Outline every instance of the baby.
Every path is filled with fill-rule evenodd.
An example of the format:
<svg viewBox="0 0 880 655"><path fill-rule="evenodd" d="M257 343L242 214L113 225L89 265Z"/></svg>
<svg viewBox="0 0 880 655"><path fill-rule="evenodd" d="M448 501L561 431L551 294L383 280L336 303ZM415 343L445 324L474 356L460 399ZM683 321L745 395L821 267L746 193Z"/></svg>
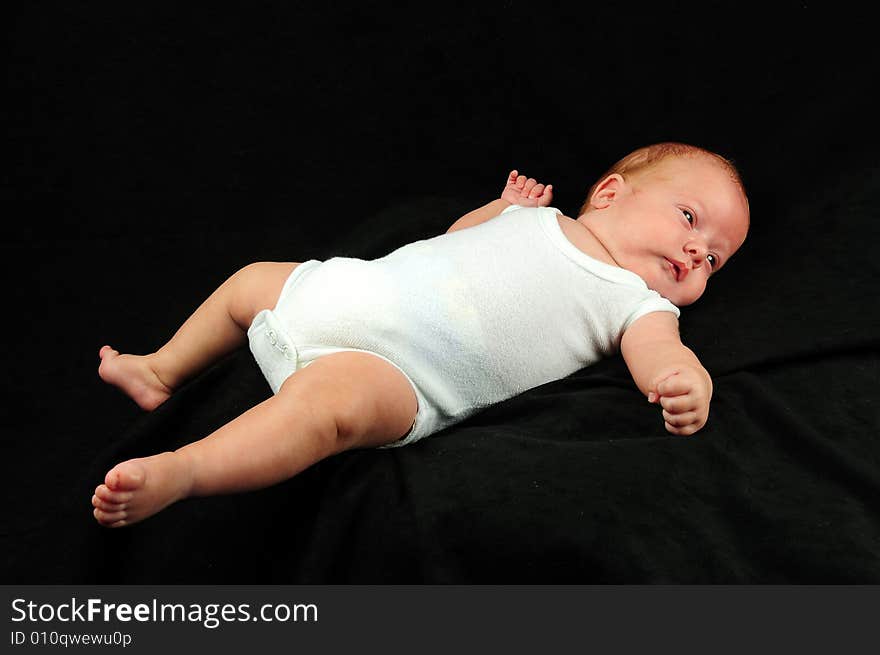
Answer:
<svg viewBox="0 0 880 655"><path fill-rule="evenodd" d="M499 198L457 220L444 235L411 243L375 261L342 258L296 263L261 262L246 266L223 283L157 352L143 356L121 354L106 345L100 351L99 377L123 390L145 411L158 407L186 380L246 341L274 394L208 436L174 451L121 462L110 470L91 498L97 522L111 528L134 524L182 498L254 490L283 481L330 455L352 448L393 447L411 443L526 390L565 377L605 356L621 352L638 389L661 408L667 432L689 436L706 425L713 388L711 377L678 335L678 307L695 302L746 239L750 210L741 180L733 164L715 153L682 143L661 143L636 150L615 164L590 190L576 220L551 208L552 188L512 170Z"/></svg>

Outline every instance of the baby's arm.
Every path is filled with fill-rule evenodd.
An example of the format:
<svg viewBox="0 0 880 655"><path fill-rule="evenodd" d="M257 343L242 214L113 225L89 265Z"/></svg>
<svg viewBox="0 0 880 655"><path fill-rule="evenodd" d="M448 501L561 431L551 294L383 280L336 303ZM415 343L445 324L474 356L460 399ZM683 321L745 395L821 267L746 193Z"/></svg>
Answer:
<svg viewBox="0 0 880 655"><path fill-rule="evenodd" d="M509 175L505 186L499 198L461 217L448 229L447 233L477 225L497 216L510 205L514 204L531 207L548 206L552 199L552 185L539 184L534 178L528 178L519 174L517 170L513 170Z"/></svg>
<svg viewBox="0 0 880 655"><path fill-rule="evenodd" d="M713 387L711 377L693 352L682 344L679 334L677 318L671 312L659 311L647 314L636 320L624 333L621 344L621 352L636 384L652 403L657 402L662 406L666 430L673 434L691 435L703 427L707 421Z"/></svg>

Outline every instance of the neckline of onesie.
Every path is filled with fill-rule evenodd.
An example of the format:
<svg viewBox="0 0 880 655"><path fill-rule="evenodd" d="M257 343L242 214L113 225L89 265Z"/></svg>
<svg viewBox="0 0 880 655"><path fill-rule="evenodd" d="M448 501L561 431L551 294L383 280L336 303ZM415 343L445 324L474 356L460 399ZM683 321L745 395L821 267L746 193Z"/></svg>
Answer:
<svg viewBox="0 0 880 655"><path fill-rule="evenodd" d="M592 257L578 248L568 239L558 222L556 215L563 213L553 207L542 207L539 217L539 222L547 235L561 251L575 263L597 276L609 281L636 287L642 289L648 288L643 279L637 274L627 269L606 263Z"/></svg>

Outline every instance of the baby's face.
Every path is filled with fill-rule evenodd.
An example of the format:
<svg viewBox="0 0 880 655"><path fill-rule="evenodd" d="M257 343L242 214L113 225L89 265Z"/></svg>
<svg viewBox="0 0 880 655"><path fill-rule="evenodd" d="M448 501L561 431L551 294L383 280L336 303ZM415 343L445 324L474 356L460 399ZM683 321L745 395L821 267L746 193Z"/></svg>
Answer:
<svg viewBox="0 0 880 655"><path fill-rule="evenodd" d="M638 175L630 183L623 181L613 203L613 237L606 247L619 265L640 275L647 285L678 306L690 305L704 293L708 280L722 268L745 240L749 213L747 201L739 187L719 164L706 157L665 159L654 168Z"/></svg>

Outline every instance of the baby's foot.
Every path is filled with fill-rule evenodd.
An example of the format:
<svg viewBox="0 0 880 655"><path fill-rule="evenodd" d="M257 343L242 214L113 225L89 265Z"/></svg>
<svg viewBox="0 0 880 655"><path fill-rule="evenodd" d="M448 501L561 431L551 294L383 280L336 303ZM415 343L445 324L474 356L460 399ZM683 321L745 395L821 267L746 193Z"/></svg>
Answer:
<svg viewBox="0 0 880 655"><path fill-rule="evenodd" d="M107 527L122 527L138 522L155 514L169 505L189 495L192 484L192 473L188 456L173 452L166 452L154 456L128 460L117 465L107 473L104 484L97 486L91 502L95 508L93 514L99 523Z"/></svg>
<svg viewBox="0 0 880 655"><path fill-rule="evenodd" d="M135 401L142 409L150 411L162 404L171 394L173 390L162 382L154 370L150 365L147 357L123 354L105 345L99 350L100 363L98 373L102 380L119 388Z"/></svg>

